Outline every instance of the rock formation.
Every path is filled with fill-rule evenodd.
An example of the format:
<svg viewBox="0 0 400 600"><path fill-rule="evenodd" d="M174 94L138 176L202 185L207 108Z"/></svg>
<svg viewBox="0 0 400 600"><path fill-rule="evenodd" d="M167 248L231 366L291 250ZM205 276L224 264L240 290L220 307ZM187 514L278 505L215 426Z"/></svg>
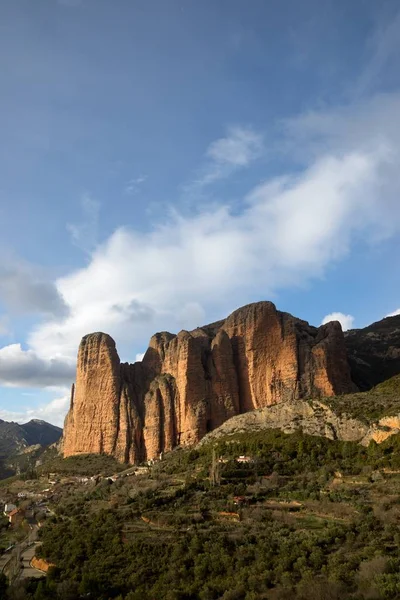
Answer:
<svg viewBox="0 0 400 600"><path fill-rule="evenodd" d="M82 453L105 453L114 455L118 460L132 463L151 458L178 445L191 445L235 415L287 401L295 402L303 398L330 396L355 391L350 375L344 339L340 324L335 322L316 328L286 313L279 312L271 302L259 302L236 310L225 320L191 331L182 331L177 335L164 332L153 336L143 360L134 364L121 364L113 340L103 332L84 336L79 349L76 382L71 395L71 406L65 422L63 449L65 456Z"/></svg>
<svg viewBox="0 0 400 600"><path fill-rule="evenodd" d="M352 379L361 390L366 390L400 373L400 315L388 317L363 329L350 330L345 333L345 339L351 370Z"/></svg>

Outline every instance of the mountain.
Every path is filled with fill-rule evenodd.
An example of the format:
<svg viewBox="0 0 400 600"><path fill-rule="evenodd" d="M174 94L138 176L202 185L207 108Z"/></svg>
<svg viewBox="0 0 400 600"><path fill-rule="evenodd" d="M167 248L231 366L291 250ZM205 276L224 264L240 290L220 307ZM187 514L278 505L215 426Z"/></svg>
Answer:
<svg viewBox="0 0 400 600"><path fill-rule="evenodd" d="M400 372L400 315L388 317L363 329L350 330L345 333L345 340L351 371L352 378L360 390L367 390L386 380Z"/></svg>
<svg viewBox="0 0 400 600"><path fill-rule="evenodd" d="M8 458L13 455L21 452L30 446L39 444L43 446L51 444L58 441L62 434L62 429L41 420L32 420L25 424L21 425L17 423L0 420L0 458Z"/></svg>
<svg viewBox="0 0 400 600"><path fill-rule="evenodd" d="M39 444L43 446L51 445L59 440L62 434L62 429L58 427L39 419L33 419L21 426L25 433L28 444L33 445Z"/></svg>
<svg viewBox="0 0 400 600"><path fill-rule="evenodd" d="M290 314L281 312L270 302L259 302L236 310L227 319L190 331L182 331L177 335L165 332L154 335L142 362L121 364L112 338L103 332L84 336L79 348L76 381L72 389L70 409L65 421L63 445L64 456L86 453L107 453L121 461L134 463L154 457L179 445L192 445L229 418L242 413L287 401L295 402L303 398L317 398L354 392L358 389L351 380L344 337L340 324L335 322L316 328Z"/></svg>

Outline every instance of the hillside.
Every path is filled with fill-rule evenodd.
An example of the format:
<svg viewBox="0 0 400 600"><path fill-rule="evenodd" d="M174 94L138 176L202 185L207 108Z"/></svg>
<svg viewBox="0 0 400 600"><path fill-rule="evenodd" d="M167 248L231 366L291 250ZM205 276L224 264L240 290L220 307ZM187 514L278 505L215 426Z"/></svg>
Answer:
<svg viewBox="0 0 400 600"><path fill-rule="evenodd" d="M91 597L97 600L259 600L392 600L400 594L398 542L400 478L400 436L393 436L381 445L372 444L367 448L353 442L343 442L305 435L299 431L288 435L276 430L227 436L194 450L182 449L171 452L162 460L135 475L133 469L115 474L116 465L110 465L114 479L100 478L82 482L80 477L64 476L76 460L83 467L83 457L71 457L58 464L61 473L49 494L48 507L54 514L40 531L42 546L37 552L56 567L44 583L31 582L25 591L18 588L18 600L44 600ZM9 498L23 487L23 482L14 481L1 491ZM101 458L85 458L102 470ZM49 486L46 478L36 486Z"/></svg>

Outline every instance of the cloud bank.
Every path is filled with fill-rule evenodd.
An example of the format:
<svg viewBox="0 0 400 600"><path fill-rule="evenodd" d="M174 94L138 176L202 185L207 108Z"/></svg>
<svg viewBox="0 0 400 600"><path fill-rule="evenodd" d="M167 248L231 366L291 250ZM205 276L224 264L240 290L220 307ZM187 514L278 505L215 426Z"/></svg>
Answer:
<svg viewBox="0 0 400 600"><path fill-rule="evenodd" d="M329 266L347 255L353 243L376 243L400 231L400 175L398 169L400 142L400 124L396 116L400 110L400 95L393 94L377 97L363 104L338 110L314 112L286 122L280 150L287 153L295 163L293 170L284 176L267 180L252 188L242 200L240 210L227 204L200 209L187 216L172 210L165 223L145 232L123 227L119 228L103 243L92 249L87 266L55 281L56 298L62 298L69 313L43 322L32 330L27 340L28 351L17 345L5 347L0 352L0 371L3 383L38 385L60 384L71 376L80 338L90 331L105 330L129 350L129 360L145 348L151 334L158 330L196 327L211 319L223 316L246 302L274 296L281 288L301 286L311 279L321 277ZM209 173L226 174L227 170L247 167L261 152L263 135L240 128L230 131L226 137L212 143L208 148ZM351 326L349 315L341 315L344 327Z"/></svg>
<svg viewBox="0 0 400 600"><path fill-rule="evenodd" d="M28 314L40 314L59 318L66 316L68 312L68 308L54 281L49 281L33 266L21 261L9 260L5 260L0 267L0 300L9 311L13 313Z"/></svg>
<svg viewBox="0 0 400 600"><path fill-rule="evenodd" d="M11 344L0 349L0 384L13 387L23 386L42 387L62 385L73 381L75 370L75 365L73 361L64 356L60 358L52 357L46 359L42 358L33 349L23 350L20 344Z"/></svg>

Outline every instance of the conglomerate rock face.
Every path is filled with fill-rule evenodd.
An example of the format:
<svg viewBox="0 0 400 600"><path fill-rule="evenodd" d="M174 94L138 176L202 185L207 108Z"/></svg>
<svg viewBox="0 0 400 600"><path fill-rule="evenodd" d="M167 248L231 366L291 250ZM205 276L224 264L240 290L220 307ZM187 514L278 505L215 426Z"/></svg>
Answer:
<svg viewBox="0 0 400 600"><path fill-rule="evenodd" d="M112 338L104 333L94 333L84 337L79 348L76 381L71 394L71 406L65 422L63 449L64 456L82 453L108 453L125 462L137 462L152 458L179 445L194 445L208 433L235 415L284 402L294 402L303 398L330 396L355 391L350 375L341 325L335 322L316 328L286 313L279 312L271 302L258 302L237 310L225 320L191 331L182 331L177 335L164 332L153 336L143 360L134 364L121 364Z"/></svg>

